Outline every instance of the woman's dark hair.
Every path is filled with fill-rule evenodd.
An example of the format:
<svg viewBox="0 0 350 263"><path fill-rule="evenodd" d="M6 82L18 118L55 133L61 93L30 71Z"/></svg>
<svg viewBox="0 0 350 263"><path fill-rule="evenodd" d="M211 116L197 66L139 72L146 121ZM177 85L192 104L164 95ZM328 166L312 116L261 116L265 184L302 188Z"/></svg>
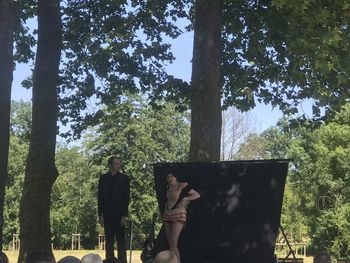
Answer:
<svg viewBox="0 0 350 263"><path fill-rule="evenodd" d="M170 174L175 177L178 178L178 175L175 173L171 172L167 172L166 175L167 176Z"/></svg>
<svg viewBox="0 0 350 263"><path fill-rule="evenodd" d="M115 159L120 160L120 158L119 158L115 155L113 155L109 157L107 162L109 167L113 165L112 164Z"/></svg>
<svg viewBox="0 0 350 263"><path fill-rule="evenodd" d="M177 173L176 173L175 169L170 167L171 168L168 168L164 169L164 173L167 177L168 174L172 174L173 176L177 177Z"/></svg>
<svg viewBox="0 0 350 263"><path fill-rule="evenodd" d="M173 169L167 169L165 173L164 173L166 177L169 174L171 174L176 178L178 182L184 182L186 181L186 177L184 173L182 171Z"/></svg>

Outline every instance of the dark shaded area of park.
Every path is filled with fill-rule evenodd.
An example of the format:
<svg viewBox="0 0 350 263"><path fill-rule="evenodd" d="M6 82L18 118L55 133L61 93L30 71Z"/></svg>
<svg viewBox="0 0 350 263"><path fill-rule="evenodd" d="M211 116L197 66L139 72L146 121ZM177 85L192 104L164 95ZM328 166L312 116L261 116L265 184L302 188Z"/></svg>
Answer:
<svg viewBox="0 0 350 263"><path fill-rule="evenodd" d="M273 262L275 242L279 227L284 189L288 168L289 160L263 160L261 161L243 161L196 163L162 163L154 165L154 173L157 196L161 211L164 207L166 183L166 175L170 172L178 175L179 181L186 181L201 194L201 198L193 202L188 209L188 220L179 240L179 246L182 263L220 263L224 262L247 263L269 263ZM167 245L164 233L162 229L158 236L157 252L167 249Z"/></svg>

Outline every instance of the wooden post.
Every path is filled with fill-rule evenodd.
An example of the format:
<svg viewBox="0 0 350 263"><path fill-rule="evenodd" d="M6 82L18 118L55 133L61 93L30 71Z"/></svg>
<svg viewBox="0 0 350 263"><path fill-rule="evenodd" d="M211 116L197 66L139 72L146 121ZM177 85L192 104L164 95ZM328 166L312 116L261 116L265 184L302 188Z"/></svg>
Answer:
<svg viewBox="0 0 350 263"><path fill-rule="evenodd" d="M80 240L81 234L72 234L71 250L80 250L81 248L81 238Z"/></svg>
<svg viewBox="0 0 350 263"><path fill-rule="evenodd" d="M99 250L105 250L105 236L100 234L98 238L98 246Z"/></svg>
<svg viewBox="0 0 350 263"><path fill-rule="evenodd" d="M19 238L17 234L13 234L12 246L12 250L14 251L18 251L20 247L20 242Z"/></svg>

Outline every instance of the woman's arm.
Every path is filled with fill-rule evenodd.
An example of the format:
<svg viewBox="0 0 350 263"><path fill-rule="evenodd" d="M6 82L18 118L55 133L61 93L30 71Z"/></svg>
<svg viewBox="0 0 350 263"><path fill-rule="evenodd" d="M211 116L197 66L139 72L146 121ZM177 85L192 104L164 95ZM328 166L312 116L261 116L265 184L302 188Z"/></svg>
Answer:
<svg viewBox="0 0 350 263"><path fill-rule="evenodd" d="M187 194L186 198L185 196L183 200L186 201L190 201L195 200L199 198L200 198L200 194L196 191L193 189L191 189Z"/></svg>

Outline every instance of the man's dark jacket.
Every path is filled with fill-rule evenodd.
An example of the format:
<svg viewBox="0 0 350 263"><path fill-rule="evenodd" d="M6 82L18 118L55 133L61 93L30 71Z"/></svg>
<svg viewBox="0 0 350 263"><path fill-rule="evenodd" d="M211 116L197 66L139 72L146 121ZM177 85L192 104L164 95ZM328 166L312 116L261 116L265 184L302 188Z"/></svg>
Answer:
<svg viewBox="0 0 350 263"><path fill-rule="evenodd" d="M98 215L108 216L111 215L115 217L120 217L128 215L128 210L130 191L130 182L129 177L125 174L119 172L115 175L111 175L110 173L100 175L98 186Z"/></svg>

